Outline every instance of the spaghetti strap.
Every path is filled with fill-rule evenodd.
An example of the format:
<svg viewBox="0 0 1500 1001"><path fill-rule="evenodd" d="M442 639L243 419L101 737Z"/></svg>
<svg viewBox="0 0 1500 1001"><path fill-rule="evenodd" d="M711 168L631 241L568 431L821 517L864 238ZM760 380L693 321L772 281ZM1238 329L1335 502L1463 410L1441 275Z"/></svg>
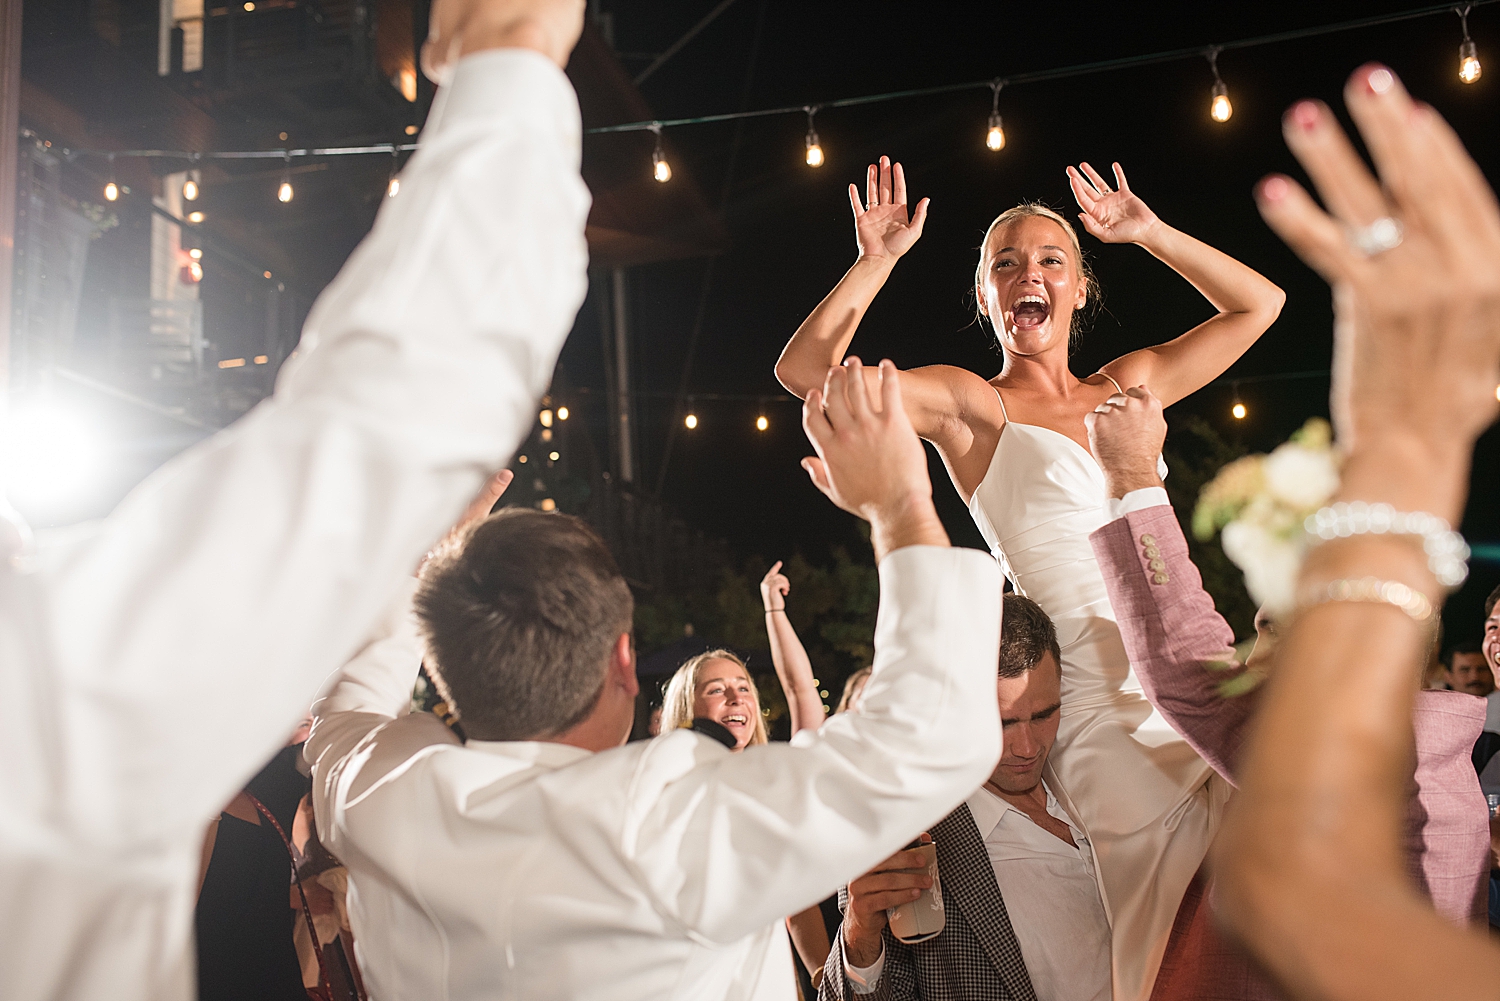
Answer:
<svg viewBox="0 0 1500 1001"><path fill-rule="evenodd" d="M1125 392L1118 382L1104 370L1100 370L1099 374L1104 375L1113 385L1117 393L1121 395L1125 395Z"/></svg>
<svg viewBox="0 0 1500 1001"><path fill-rule="evenodd" d="M1009 422L1008 414L1006 411L1005 404L998 388L991 383L991 387L994 391L1000 404L1002 412L1002 416L1007 424Z"/></svg>

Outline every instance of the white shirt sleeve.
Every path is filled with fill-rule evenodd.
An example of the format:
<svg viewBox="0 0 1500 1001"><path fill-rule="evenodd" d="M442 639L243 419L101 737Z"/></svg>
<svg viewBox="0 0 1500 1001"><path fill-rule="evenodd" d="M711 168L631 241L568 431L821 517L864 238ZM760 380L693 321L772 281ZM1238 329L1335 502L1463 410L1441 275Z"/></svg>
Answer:
<svg viewBox="0 0 1500 1001"><path fill-rule="evenodd" d="M422 553L455 520L488 473L505 464L535 419L535 407L585 291L587 255L583 232L590 199L579 175L581 125L576 99L562 70L536 52L507 48L464 58L440 96L396 198L385 199L371 232L311 310L298 355L281 373L275 394L234 426L175 459L147 480L85 538L36 552L19 597L0 602L0 647L31 651L25 662L0 656L7 707L0 712L12 779L0 785L8 802L116 843L174 837L213 813L282 742L322 681L357 649ZM67 726L7 724L23 718L65 720Z"/></svg>
<svg viewBox="0 0 1500 1001"><path fill-rule="evenodd" d="M869 967L856 967L851 964L844 949L843 938L840 932L839 937L839 947L843 960L844 970L855 993L860 995L873 994L876 990L883 971L885 955L883 945L880 954Z"/></svg>
<svg viewBox="0 0 1500 1001"><path fill-rule="evenodd" d="M1158 506L1171 505L1165 487L1157 486L1130 491L1121 498L1109 498L1106 502L1106 518L1111 522L1124 517L1128 514Z"/></svg>
<svg viewBox="0 0 1500 1001"><path fill-rule="evenodd" d="M879 565L881 590L873 669L858 712L838 714L816 731L800 731L789 744L756 745L736 754L688 732L657 739L643 754L628 792L627 817L619 843L658 910L703 939L726 943L812 905L837 887L867 871L962 802L992 771L1002 746L993 678L999 650L1001 579L996 561L978 550L913 546L890 553Z"/></svg>

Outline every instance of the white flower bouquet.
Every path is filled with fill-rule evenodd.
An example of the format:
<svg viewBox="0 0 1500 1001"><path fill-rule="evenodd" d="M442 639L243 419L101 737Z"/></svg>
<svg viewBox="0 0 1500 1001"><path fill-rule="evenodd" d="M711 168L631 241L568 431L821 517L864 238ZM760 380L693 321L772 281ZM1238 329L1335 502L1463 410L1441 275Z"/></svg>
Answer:
<svg viewBox="0 0 1500 1001"><path fill-rule="evenodd" d="M1297 575L1309 544L1303 523L1328 502L1339 486L1339 460L1332 444L1332 431L1327 421L1315 417L1269 455L1250 455L1227 465L1202 489L1193 516L1193 534L1206 541L1218 530L1225 554L1244 572L1247 589L1257 603L1268 606L1274 614L1284 614L1292 610Z"/></svg>

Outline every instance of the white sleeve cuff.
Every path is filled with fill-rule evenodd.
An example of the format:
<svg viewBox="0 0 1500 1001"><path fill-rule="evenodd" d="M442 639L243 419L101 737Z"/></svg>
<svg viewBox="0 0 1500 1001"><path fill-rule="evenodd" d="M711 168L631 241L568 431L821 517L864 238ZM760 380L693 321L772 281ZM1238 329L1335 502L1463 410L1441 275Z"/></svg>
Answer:
<svg viewBox="0 0 1500 1001"><path fill-rule="evenodd" d="M884 957L884 948L874 963L867 967L859 968L852 966L843 947L842 929L839 930L839 942L845 973L851 983L855 994L865 995L874 994L883 973Z"/></svg>
<svg viewBox="0 0 1500 1001"><path fill-rule="evenodd" d="M1119 519L1131 513L1158 506L1171 505L1165 487L1157 486L1130 491L1122 498L1109 498L1106 502L1106 518L1111 522Z"/></svg>

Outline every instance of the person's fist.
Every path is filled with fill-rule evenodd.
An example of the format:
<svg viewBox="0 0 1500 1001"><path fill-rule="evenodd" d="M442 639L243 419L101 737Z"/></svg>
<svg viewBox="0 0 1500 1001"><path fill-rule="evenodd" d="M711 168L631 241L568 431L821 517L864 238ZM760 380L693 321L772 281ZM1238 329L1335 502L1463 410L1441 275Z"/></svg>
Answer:
<svg viewBox="0 0 1500 1001"><path fill-rule="evenodd" d="M1133 490L1161 486L1158 464L1167 429L1161 402L1143 385L1113 395L1084 418L1091 450L1105 476L1108 495L1118 499Z"/></svg>
<svg viewBox="0 0 1500 1001"><path fill-rule="evenodd" d="M422 65L427 76L440 85L462 55L490 48L530 48L545 55L560 67L564 67L582 31L586 0L433 0L429 36L422 49Z"/></svg>

